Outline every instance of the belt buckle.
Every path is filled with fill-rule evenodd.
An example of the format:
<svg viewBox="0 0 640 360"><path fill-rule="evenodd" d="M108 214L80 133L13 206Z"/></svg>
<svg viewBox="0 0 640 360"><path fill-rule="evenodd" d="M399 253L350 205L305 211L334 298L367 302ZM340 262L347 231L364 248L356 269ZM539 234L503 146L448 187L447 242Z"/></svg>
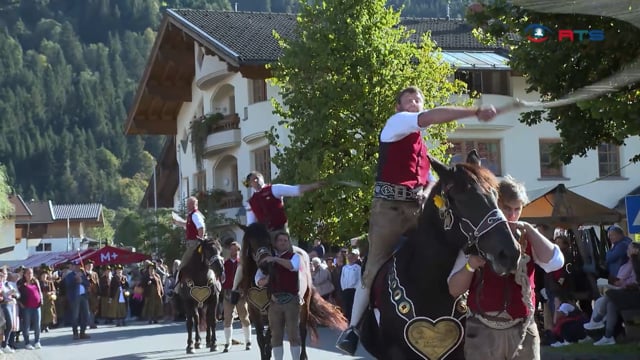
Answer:
<svg viewBox="0 0 640 360"><path fill-rule="evenodd" d="M396 185L394 189L395 190L394 193L396 200L400 200L403 201L407 199L407 191L405 187L400 185Z"/></svg>

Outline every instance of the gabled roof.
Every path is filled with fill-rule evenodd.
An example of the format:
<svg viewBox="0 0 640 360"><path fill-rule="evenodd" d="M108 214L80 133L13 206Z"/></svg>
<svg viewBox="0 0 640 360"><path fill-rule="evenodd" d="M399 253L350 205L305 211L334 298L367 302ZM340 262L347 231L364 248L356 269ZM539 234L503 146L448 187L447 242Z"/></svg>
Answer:
<svg viewBox="0 0 640 360"><path fill-rule="evenodd" d="M274 31L284 38L290 38L295 37L296 15L279 13L236 12L182 9L168 9L166 15L186 28L187 32L193 32L195 36L208 45L227 62L234 66L249 65L263 65L277 60L282 54L282 50L273 35ZM412 36L412 40L416 41L426 32L431 31L431 37L439 47L445 50L476 50L493 51L499 48L484 45L477 41L472 34L472 28L462 20L432 19L419 18L403 18L400 23L415 32Z"/></svg>
<svg viewBox="0 0 640 360"><path fill-rule="evenodd" d="M101 217L102 209L102 205L98 203L88 203L86 204L67 204L53 205L53 219L56 220L66 219L81 220L94 220L99 221Z"/></svg>
<svg viewBox="0 0 640 360"><path fill-rule="evenodd" d="M22 221L23 222L16 221L16 224L24 223L37 224L48 224L52 223L54 219L53 214L53 206L51 201L33 201L26 203L32 214L32 218Z"/></svg>
<svg viewBox="0 0 640 360"><path fill-rule="evenodd" d="M11 202L14 207L15 210L15 214L14 212L15 217L30 217L33 215L31 211L20 195L9 195L8 197L10 202Z"/></svg>

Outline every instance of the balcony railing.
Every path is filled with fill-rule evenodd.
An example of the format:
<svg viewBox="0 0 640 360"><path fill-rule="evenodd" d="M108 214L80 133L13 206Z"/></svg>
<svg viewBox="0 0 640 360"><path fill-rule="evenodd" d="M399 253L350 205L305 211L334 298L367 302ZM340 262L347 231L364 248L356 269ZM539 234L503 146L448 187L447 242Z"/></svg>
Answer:
<svg viewBox="0 0 640 360"><path fill-rule="evenodd" d="M238 113L226 115L222 119L213 123L209 129L208 135L224 131L230 130L234 130L239 129L240 119Z"/></svg>
<svg viewBox="0 0 640 360"><path fill-rule="evenodd" d="M242 204L243 199L242 195L240 191L235 191L231 192L228 192L220 198L220 209L226 209L242 207L243 203Z"/></svg>

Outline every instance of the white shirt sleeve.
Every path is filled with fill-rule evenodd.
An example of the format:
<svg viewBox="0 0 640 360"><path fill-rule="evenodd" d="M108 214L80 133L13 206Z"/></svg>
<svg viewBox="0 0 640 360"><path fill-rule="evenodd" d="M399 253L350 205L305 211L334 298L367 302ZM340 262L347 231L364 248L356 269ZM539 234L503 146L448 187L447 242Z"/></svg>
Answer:
<svg viewBox="0 0 640 360"><path fill-rule="evenodd" d="M457 257L453 267L447 279L447 283L448 283L452 276L463 268L467 262L469 257L462 251L459 251L458 257Z"/></svg>
<svg viewBox="0 0 640 360"><path fill-rule="evenodd" d="M204 218L202 214L198 211L197 211L192 214L192 220L197 229L204 228Z"/></svg>
<svg viewBox="0 0 640 360"><path fill-rule="evenodd" d="M265 278L267 276L260 270L262 269L258 269L255 275L254 280L256 284L257 285L259 281Z"/></svg>
<svg viewBox="0 0 640 360"><path fill-rule="evenodd" d="M291 271L299 271L300 269L300 258L299 254L295 253L294 254L290 260L293 268L292 267Z"/></svg>
<svg viewBox="0 0 640 360"><path fill-rule="evenodd" d="M272 184L271 190L273 194L276 198L287 197L297 197L303 195L300 191L300 185L274 184Z"/></svg>
<svg viewBox="0 0 640 360"><path fill-rule="evenodd" d="M387 121L380 135L380 142L395 142L414 132L424 129L418 126L418 116L422 113L399 112L390 117Z"/></svg>
<svg viewBox="0 0 640 360"><path fill-rule="evenodd" d="M557 245L554 244L554 250L552 258L546 263L539 261L534 251L532 249L533 255L533 259L545 272L549 273L559 269L564 265L564 256L562 252Z"/></svg>

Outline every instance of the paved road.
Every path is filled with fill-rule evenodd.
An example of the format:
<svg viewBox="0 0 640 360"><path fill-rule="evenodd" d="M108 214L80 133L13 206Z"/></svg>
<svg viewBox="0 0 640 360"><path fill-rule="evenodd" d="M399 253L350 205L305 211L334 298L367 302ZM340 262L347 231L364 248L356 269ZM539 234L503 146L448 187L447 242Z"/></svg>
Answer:
<svg viewBox="0 0 640 360"><path fill-rule="evenodd" d="M195 354L187 355L185 351L186 343L186 332L184 328L184 323L168 323L153 325L149 325L144 322L133 322L125 327L116 327L112 325L105 325L90 331L91 339L73 341L70 328L54 329L42 335L41 339L42 349L38 350L30 350L18 349L15 354L0 355L0 359L43 360L134 360L152 359L157 360L182 359L251 360L258 359L257 345L250 351L245 351L243 346L238 345L233 347L229 353L209 353L207 349L196 350ZM372 359L362 348L355 357L341 355L334 346L338 334L328 329L320 329L320 343L307 348L310 359L337 359L341 360L364 359ZM220 322L217 333L218 344L224 343L224 335ZM288 350L288 343L285 343L285 359L290 359L290 354ZM240 340L242 335L240 330L235 330L234 338ZM256 345L255 334L252 341Z"/></svg>

